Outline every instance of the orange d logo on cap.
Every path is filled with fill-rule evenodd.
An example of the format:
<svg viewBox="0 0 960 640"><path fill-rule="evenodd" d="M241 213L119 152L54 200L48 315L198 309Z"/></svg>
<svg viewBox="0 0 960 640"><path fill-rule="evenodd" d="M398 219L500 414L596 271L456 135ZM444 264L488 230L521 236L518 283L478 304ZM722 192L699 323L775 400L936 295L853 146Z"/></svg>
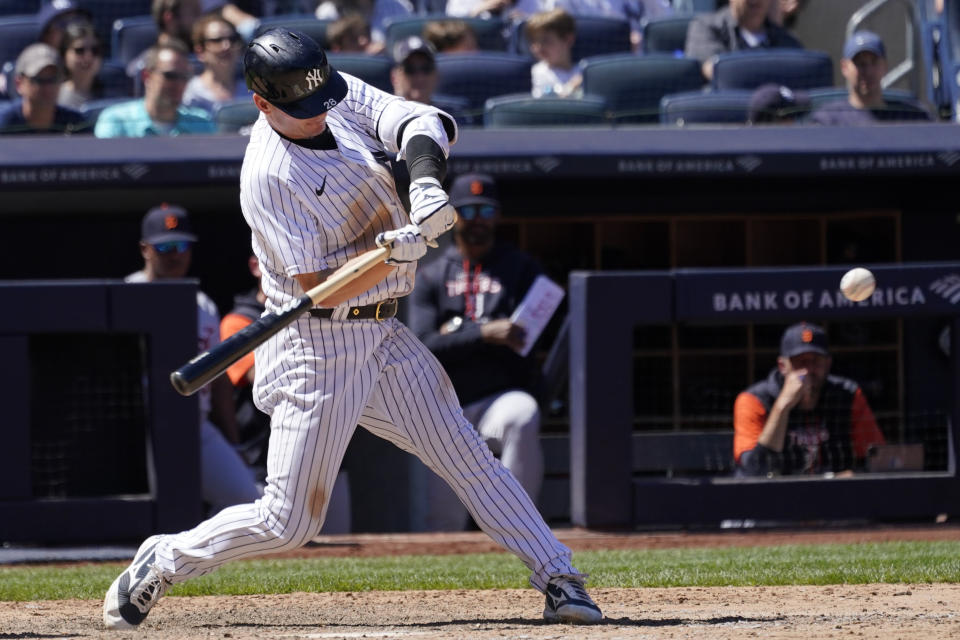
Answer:
<svg viewBox="0 0 960 640"><path fill-rule="evenodd" d="M179 221L176 215L167 215L164 219L164 224L166 229L171 230L177 228Z"/></svg>
<svg viewBox="0 0 960 640"><path fill-rule="evenodd" d="M801 334L801 340L805 343L811 343L813 340L813 332L809 329L804 329Z"/></svg>
<svg viewBox="0 0 960 640"><path fill-rule="evenodd" d="M481 195L483 192L483 184L480 180L475 180L470 183L470 190L471 194L476 195Z"/></svg>

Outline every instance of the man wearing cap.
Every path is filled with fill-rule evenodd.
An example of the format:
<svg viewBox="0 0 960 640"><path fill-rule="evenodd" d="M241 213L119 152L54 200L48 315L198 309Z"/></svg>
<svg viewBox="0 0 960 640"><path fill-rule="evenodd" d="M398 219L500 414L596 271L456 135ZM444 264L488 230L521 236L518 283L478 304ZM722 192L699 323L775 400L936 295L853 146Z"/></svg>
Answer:
<svg viewBox="0 0 960 640"><path fill-rule="evenodd" d="M515 475L529 495L536 500L542 480L543 462L539 439L540 414L537 401L532 394L539 376L533 357L518 354L524 344L525 330L511 320L511 315L542 270L533 258L512 246L495 241L495 227L502 211L495 182L489 174L465 174L452 181L449 200L458 211L458 220L453 230L454 243L437 259L419 269L411 298L410 327L438 358L452 381L466 416L500 460ZM425 526L426 530L463 530L467 522L467 512L443 482L428 475Z"/></svg>
<svg viewBox="0 0 960 640"><path fill-rule="evenodd" d="M99 138L128 137L171 136L187 134L215 134L216 128L210 115L201 109L184 106L182 100L185 89L193 74L186 46L176 40L163 44L158 44L149 49L145 58L145 67L142 73L144 92L144 98L110 106L103 110L98 117L94 133Z"/></svg>
<svg viewBox="0 0 960 640"><path fill-rule="evenodd" d="M201 478L203 498L212 513L232 505L256 500L260 494L253 475L231 444L239 442L230 378L220 377L198 392L201 415ZM147 283L187 277L192 259L192 249L197 240L187 211L180 206L164 203L149 210L142 219L141 228L140 251L144 264L143 269L127 276L124 281L132 283ZM206 351L220 342L219 313L215 304L207 295L197 289L198 352Z"/></svg>
<svg viewBox="0 0 960 640"><path fill-rule="evenodd" d="M61 58L55 49L44 43L35 43L26 47L17 58L14 69L14 82L20 98L0 111L0 133L7 134L88 132L89 126L81 112L56 104L64 73Z"/></svg>
<svg viewBox="0 0 960 640"><path fill-rule="evenodd" d="M411 36L397 41L392 50L394 65L391 71L391 80L395 95L425 104L430 104L438 81L435 53L432 45L418 36Z"/></svg>
<svg viewBox="0 0 960 640"><path fill-rule="evenodd" d="M774 83L770 83L758 87L750 97L748 108L748 124L790 124L806 116L809 112L811 102L807 93L800 91L794 91L785 86Z"/></svg>
<svg viewBox="0 0 960 640"><path fill-rule="evenodd" d="M829 374L831 363L825 331L815 324L801 322L787 328L782 336L777 364L768 377L739 394L734 404L734 451L738 474L750 476L849 472L861 469L870 447L886 443L862 390L854 380Z"/></svg>
<svg viewBox="0 0 960 640"><path fill-rule="evenodd" d="M929 110L916 100L902 99L892 102L886 100L883 93L883 79L887 72L888 66L884 43L878 35L869 31L857 31L845 42L841 64L841 72L847 84L848 94L847 99L831 101L816 109L811 116L811 121L823 125L860 125L888 121L929 121L933 119Z"/></svg>

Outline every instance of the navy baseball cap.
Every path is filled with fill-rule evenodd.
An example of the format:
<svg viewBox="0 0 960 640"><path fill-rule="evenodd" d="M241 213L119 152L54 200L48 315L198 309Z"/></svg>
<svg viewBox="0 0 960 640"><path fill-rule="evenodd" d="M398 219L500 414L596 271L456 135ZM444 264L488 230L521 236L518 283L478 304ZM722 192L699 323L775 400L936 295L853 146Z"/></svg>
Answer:
<svg viewBox="0 0 960 640"><path fill-rule="evenodd" d="M189 216L186 210L179 206L164 203L149 210L142 221L141 241L148 244L154 244L177 241L188 241L193 242L197 241L197 237L193 232Z"/></svg>
<svg viewBox="0 0 960 640"><path fill-rule="evenodd" d="M474 204L487 204L500 207L496 184L491 175L474 173L458 176L453 182L449 191L450 203L454 208Z"/></svg>
<svg viewBox="0 0 960 640"><path fill-rule="evenodd" d="M49 26L58 18L66 14L75 14L79 17L89 20L91 16L89 12L83 8L74 0L51 0L42 5L37 13L36 20L38 27L38 35L42 36Z"/></svg>
<svg viewBox="0 0 960 640"><path fill-rule="evenodd" d="M805 322L801 322L788 327L781 337L780 356L789 357L811 352L829 356L827 337L823 328L817 325Z"/></svg>
<svg viewBox="0 0 960 640"><path fill-rule="evenodd" d="M858 54L867 51L871 52L882 58L886 58L885 47L881 38L875 33L866 30L856 32L850 36L843 47L843 58L851 60Z"/></svg>
<svg viewBox="0 0 960 640"><path fill-rule="evenodd" d="M752 123L770 123L777 122L785 118L796 117L803 115L811 108L811 101L807 93L799 91L794 91L785 86L774 83L759 86L750 97L748 112L748 120Z"/></svg>
<svg viewBox="0 0 960 640"><path fill-rule="evenodd" d="M435 61L435 49L430 43L415 35L402 39L395 43L392 50L392 55L393 59L396 64L402 64L412 55L418 53L422 54L428 57L431 61Z"/></svg>

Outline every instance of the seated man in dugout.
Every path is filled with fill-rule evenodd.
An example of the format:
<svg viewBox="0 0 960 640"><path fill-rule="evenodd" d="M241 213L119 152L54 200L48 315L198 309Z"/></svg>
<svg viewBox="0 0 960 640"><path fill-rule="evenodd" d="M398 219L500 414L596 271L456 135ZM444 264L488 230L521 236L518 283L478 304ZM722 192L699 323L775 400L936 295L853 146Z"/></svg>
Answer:
<svg viewBox="0 0 960 640"><path fill-rule="evenodd" d="M777 365L766 379L756 383L738 395L734 407L734 452L738 476L764 476L798 474L841 473L845 475L863 469L870 447L886 443L859 384L850 379L830 374L831 358L824 329L816 325L803 322L788 327L782 336Z"/></svg>

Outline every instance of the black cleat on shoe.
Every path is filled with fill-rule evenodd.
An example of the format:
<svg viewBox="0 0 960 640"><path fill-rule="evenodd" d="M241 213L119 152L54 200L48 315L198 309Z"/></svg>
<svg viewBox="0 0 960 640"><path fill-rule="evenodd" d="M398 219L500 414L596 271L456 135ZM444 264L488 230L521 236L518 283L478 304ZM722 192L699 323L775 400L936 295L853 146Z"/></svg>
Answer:
<svg viewBox="0 0 960 640"><path fill-rule="evenodd" d="M106 593L103 614L104 624L109 629L127 629L136 627L145 619L152 606L165 594L171 583L164 578L154 566L155 556L155 548L161 536L152 536L142 544L130 566L115 580Z"/></svg>
<svg viewBox="0 0 960 640"><path fill-rule="evenodd" d="M596 623L602 619L602 612L587 593L584 587L582 577L564 575L552 577L547 585L545 596L546 602L544 613L544 619L550 622L582 623L587 624Z"/></svg>

